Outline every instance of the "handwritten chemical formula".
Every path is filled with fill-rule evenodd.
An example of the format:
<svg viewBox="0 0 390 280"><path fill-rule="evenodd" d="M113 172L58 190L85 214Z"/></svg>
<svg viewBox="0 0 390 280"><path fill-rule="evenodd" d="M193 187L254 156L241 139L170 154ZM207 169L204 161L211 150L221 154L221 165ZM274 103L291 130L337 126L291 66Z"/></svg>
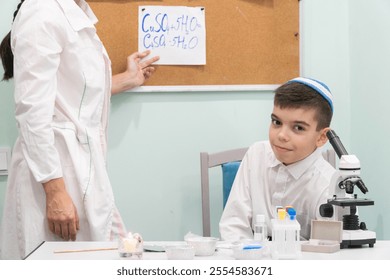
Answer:
<svg viewBox="0 0 390 280"><path fill-rule="evenodd" d="M143 46L147 49L152 49L162 47L174 47L186 49L188 48L193 49L198 45L199 39L197 30L203 28L196 16L188 15L183 15L179 16L159 13L153 17L150 13L146 13L143 17L141 27L144 34L143 39Z"/></svg>
<svg viewBox="0 0 390 280"><path fill-rule="evenodd" d="M139 10L139 51L147 50L151 50L154 55L160 55L160 60L158 64L185 64L189 65L198 64L205 64L205 23L204 8L198 7L193 8L189 7L143 6Z"/></svg>

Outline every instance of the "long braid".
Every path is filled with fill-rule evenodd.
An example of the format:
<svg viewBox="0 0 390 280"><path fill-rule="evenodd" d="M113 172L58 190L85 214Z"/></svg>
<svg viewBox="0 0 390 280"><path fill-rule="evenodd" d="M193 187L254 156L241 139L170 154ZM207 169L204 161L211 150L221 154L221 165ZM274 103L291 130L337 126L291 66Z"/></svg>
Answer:
<svg viewBox="0 0 390 280"><path fill-rule="evenodd" d="M11 47L11 30L3 39L0 45L0 54L4 71L3 79L1 80L8 80L12 78L13 78L14 73L13 68L13 62L14 58ZM13 22L15 19L16 15L17 15L20 8L25 0L21 0L21 1L18 5L13 15Z"/></svg>

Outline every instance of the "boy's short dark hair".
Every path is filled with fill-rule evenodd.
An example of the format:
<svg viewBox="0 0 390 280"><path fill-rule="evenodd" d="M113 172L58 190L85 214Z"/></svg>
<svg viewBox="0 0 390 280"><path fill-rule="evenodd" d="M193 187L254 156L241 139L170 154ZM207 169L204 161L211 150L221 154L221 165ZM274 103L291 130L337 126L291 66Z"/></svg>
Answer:
<svg viewBox="0 0 390 280"><path fill-rule="evenodd" d="M318 123L317 127L317 131L330 126L331 121L333 113L331 108L329 104L317 91L310 87L301 83L293 82L289 82L282 85L275 90L274 102L274 106L277 106L283 109L286 108L291 108L295 109L299 108L308 109L312 109L316 110L315 117Z"/></svg>

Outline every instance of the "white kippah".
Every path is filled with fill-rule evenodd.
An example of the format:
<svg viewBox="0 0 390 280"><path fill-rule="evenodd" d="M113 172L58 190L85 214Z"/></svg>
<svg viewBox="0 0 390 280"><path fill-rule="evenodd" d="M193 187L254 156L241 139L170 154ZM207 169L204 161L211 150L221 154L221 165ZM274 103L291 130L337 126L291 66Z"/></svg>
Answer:
<svg viewBox="0 0 390 280"><path fill-rule="evenodd" d="M328 86L321 82L320 81L308 78L300 77L298 77L286 82L289 83L295 82L300 83L306 85L310 87L320 94L329 104L331 108L331 109L333 113L333 97Z"/></svg>

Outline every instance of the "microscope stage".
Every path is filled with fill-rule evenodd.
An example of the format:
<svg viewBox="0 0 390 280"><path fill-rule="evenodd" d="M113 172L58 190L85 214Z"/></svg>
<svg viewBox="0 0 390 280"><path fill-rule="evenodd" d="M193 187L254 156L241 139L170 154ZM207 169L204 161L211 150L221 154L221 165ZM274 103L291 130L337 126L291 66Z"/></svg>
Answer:
<svg viewBox="0 0 390 280"><path fill-rule="evenodd" d="M329 198L328 203L333 205L345 207L346 206L365 206L374 205L374 201L369 199L365 199L349 198L339 198L337 199L330 199Z"/></svg>

